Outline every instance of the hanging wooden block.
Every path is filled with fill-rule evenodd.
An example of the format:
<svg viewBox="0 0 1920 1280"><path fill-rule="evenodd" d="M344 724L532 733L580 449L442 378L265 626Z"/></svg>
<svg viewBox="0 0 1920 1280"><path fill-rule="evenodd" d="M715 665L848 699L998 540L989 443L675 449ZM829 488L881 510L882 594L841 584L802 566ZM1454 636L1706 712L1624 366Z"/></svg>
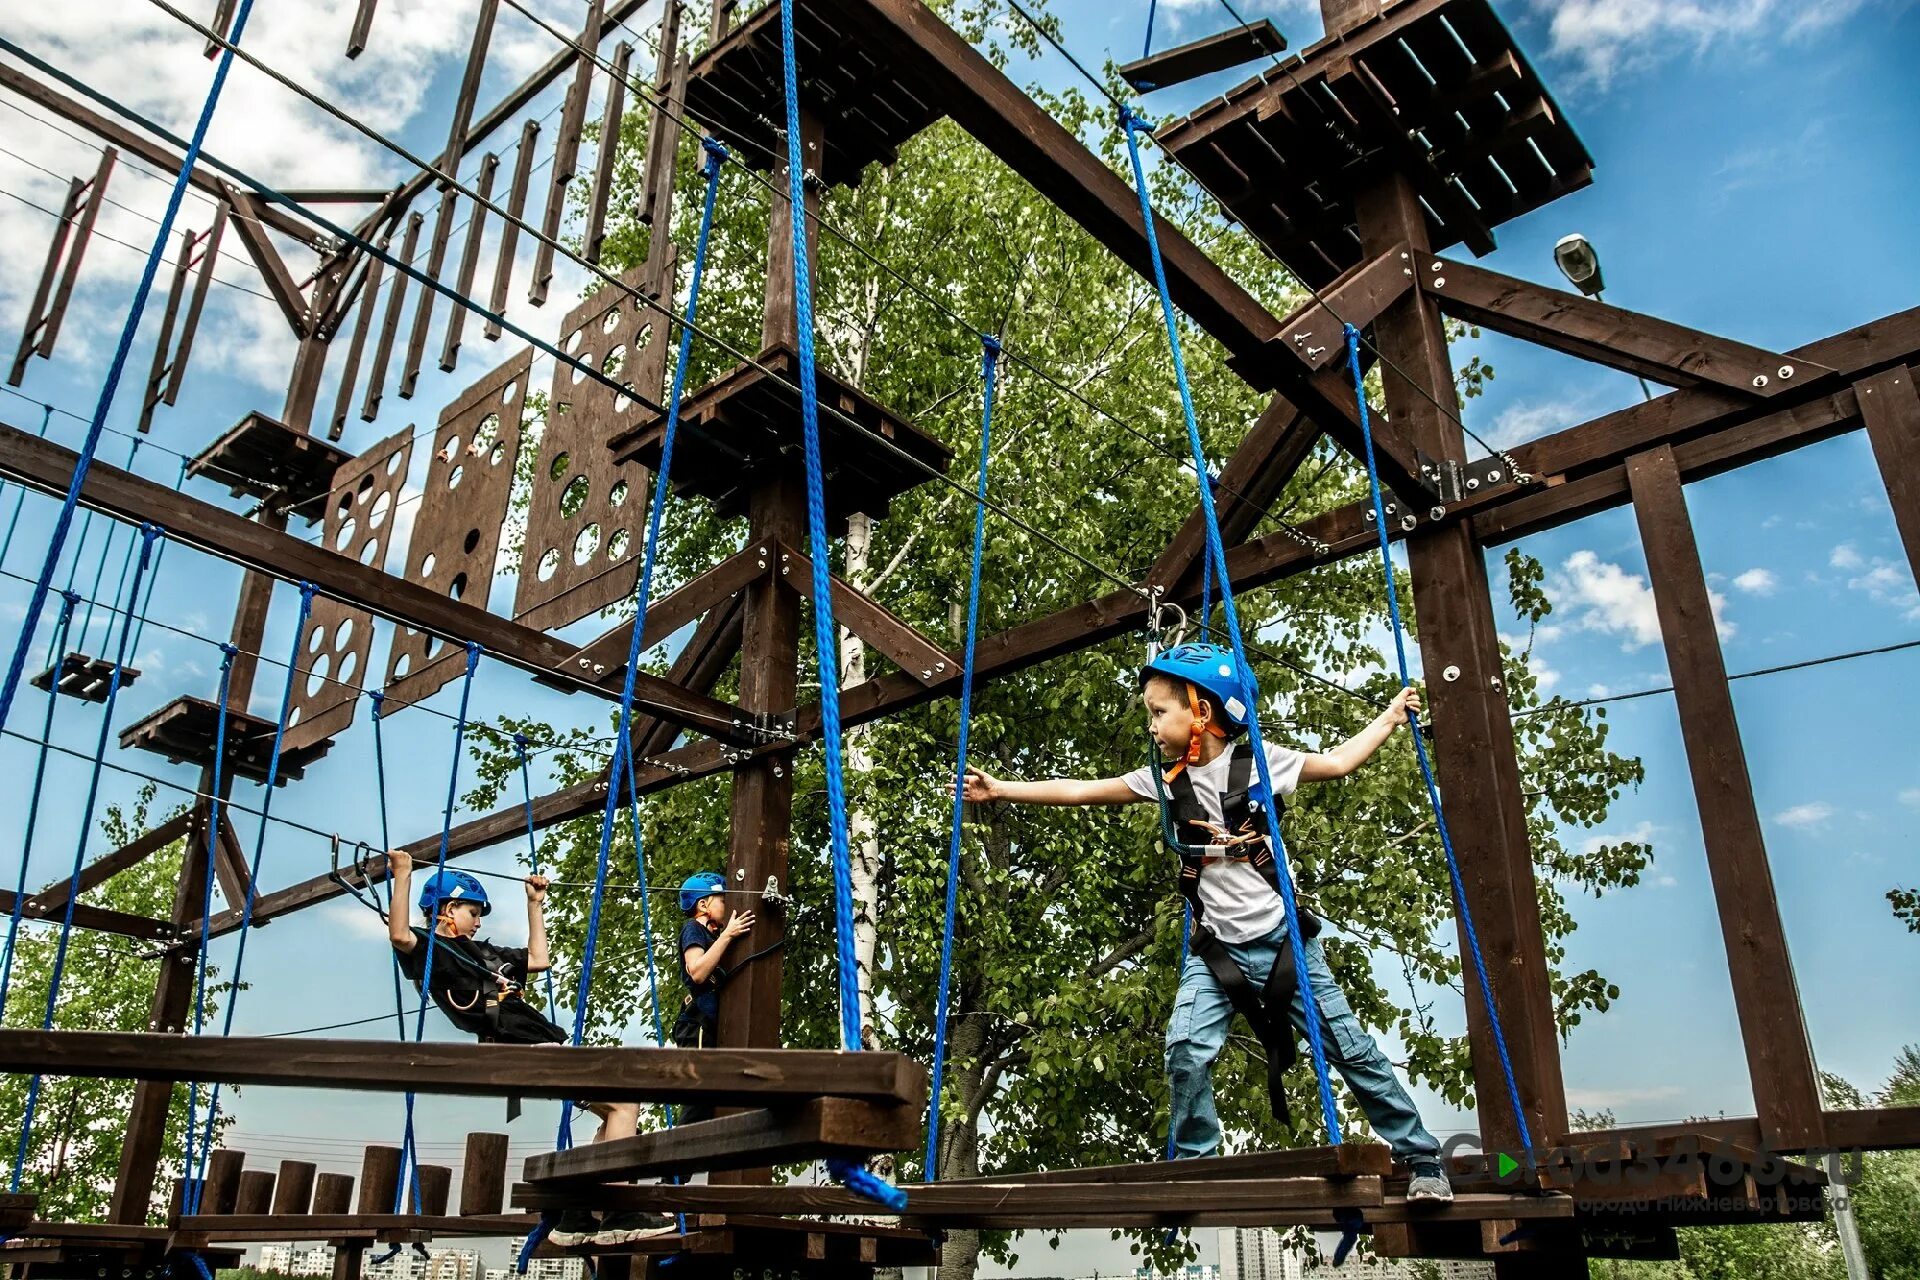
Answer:
<svg viewBox="0 0 1920 1280"><path fill-rule="evenodd" d="M557 138L542 227L542 239L537 251L528 302L536 306L544 305L552 283L555 247L564 211L566 187L575 173L595 62L593 57L583 56L576 60L575 75L563 104L561 130ZM603 0L589 0L587 16L578 47L590 53L598 49L603 18Z"/></svg>
<svg viewBox="0 0 1920 1280"><path fill-rule="evenodd" d="M442 371L451 371L456 367L463 333L469 310L465 300L471 298L487 211L498 166L498 156L490 152L484 157L477 185L478 197L468 223L456 285L457 298L451 309L438 365Z"/></svg>
<svg viewBox="0 0 1920 1280"><path fill-rule="evenodd" d="M329 424L328 439L338 440L342 437L356 386L364 346L378 302L378 293L384 266L384 258L379 255L369 255L361 288L358 310ZM381 255L385 253L391 241L390 234L380 242Z"/></svg>
<svg viewBox="0 0 1920 1280"><path fill-rule="evenodd" d="M380 335L361 413L362 420L370 422L377 417L381 404L386 376L411 276L407 269L412 265L423 216L416 212L409 215L400 256L400 269L396 271Z"/></svg>
<svg viewBox="0 0 1920 1280"><path fill-rule="evenodd" d="M366 49L370 34L370 30L378 0L358 0L358 5L346 48L346 56L350 59L355 59Z"/></svg>
<svg viewBox="0 0 1920 1280"><path fill-rule="evenodd" d="M117 159L118 149L110 146L104 149L92 179L72 179L8 378L8 385L19 386L29 357L50 358L103 199L106 186Z"/></svg>
<svg viewBox="0 0 1920 1280"><path fill-rule="evenodd" d="M589 206L584 242L584 255L589 262L597 264L601 259L607 213L619 144L629 63L633 50L628 42L622 41L617 46L600 129L595 182Z"/></svg>
<svg viewBox="0 0 1920 1280"><path fill-rule="evenodd" d="M424 270L428 282L423 282L419 301L416 308L404 366L397 392L402 399L411 399L415 389L438 290L431 286L439 282L451 236L453 214L459 197L456 191L450 188L441 195L428 261Z"/></svg>
<svg viewBox="0 0 1920 1280"><path fill-rule="evenodd" d="M371 650L372 613L328 597L316 596L302 638L286 740L288 749L302 748L336 736L352 723ZM411 429L402 429L336 470L326 501L322 546L377 568L384 563L411 457Z"/></svg>
<svg viewBox="0 0 1920 1280"><path fill-rule="evenodd" d="M662 148L668 148L665 168L669 184L671 180L673 150L677 148L681 127L675 113L656 106L649 121L645 168L635 214L642 225L655 225L656 178L659 168L654 158L663 155ZM654 78L654 85L667 85L666 100L669 105L685 101L685 66L678 56L679 29L684 10L680 3L672 3L667 9L661 23Z"/></svg>
<svg viewBox="0 0 1920 1280"><path fill-rule="evenodd" d="M227 37L233 21L237 0L217 0L214 15L208 26L223 38ZM216 41L209 39L204 47L204 56L209 60L216 60L223 50L223 45Z"/></svg>
<svg viewBox="0 0 1920 1280"><path fill-rule="evenodd" d="M466 150L468 131L481 82L491 36L497 18L498 0L480 0L476 16L476 25L461 85L457 96L446 149L440 166L443 173L456 175Z"/></svg>
<svg viewBox="0 0 1920 1280"><path fill-rule="evenodd" d="M530 347L481 378L442 413L407 557L406 578L479 609L487 605L513 484L531 366ZM387 711L424 699L464 672L464 650L446 639L396 625L387 663Z"/></svg>
<svg viewBox="0 0 1920 1280"><path fill-rule="evenodd" d="M523 125L491 289L490 314L483 327L483 336L490 341L497 341L503 331L500 322L493 317L505 314L520 226L524 214L539 126L537 121L529 120Z"/></svg>
<svg viewBox="0 0 1920 1280"><path fill-rule="evenodd" d="M216 209L214 221L205 233L183 232L181 255L169 287L168 300L149 375L138 428L143 434L150 430L154 411L159 404L175 405L211 279L229 209L223 202ZM184 321L180 323L178 343L172 342L182 293L188 275L194 272L197 263L197 273Z"/></svg>

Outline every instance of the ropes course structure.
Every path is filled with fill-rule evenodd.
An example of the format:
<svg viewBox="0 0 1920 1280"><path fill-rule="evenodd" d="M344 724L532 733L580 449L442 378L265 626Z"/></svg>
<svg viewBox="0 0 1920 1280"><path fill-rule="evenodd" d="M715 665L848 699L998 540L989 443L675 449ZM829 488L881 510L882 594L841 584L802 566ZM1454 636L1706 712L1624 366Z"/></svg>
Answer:
<svg viewBox="0 0 1920 1280"><path fill-rule="evenodd" d="M0 102L104 152L91 183L76 178L10 381L49 358L100 203L135 213L155 229L92 412L0 413L0 479L16 486L0 571L30 589L0 690L0 729L34 754L0 971L0 1013L30 925L56 939L39 1025L0 1028L0 1068L29 1078L0 1232L0 1258L34 1278L209 1276L252 1242L334 1241L335 1280L357 1280L366 1254L461 1236L514 1240L523 1273L535 1256L585 1255L602 1276L868 1276L933 1263L949 1230L1303 1226L1386 1255L1491 1259L1502 1277L1586 1275L1587 1259L1659 1255L1688 1224L1819 1218L1830 1148L1920 1146L1920 1108L1827 1109L1794 986L1683 485L1863 428L1872 440L1910 557L1920 550L1920 310L1878 320L1787 353L1551 291L1444 255L1591 181L1591 159L1488 0L1322 1L1328 36L1293 56L1270 22L1155 52L1153 0L1140 59L1117 71L1139 93L1259 61L1255 76L1183 118L1156 125L1017 0L1010 7L1110 100L1127 170L1113 169L918 0L774 0L750 16L718 3L697 56L677 3L643 33L640 0L585 0L577 34L506 1L553 39L553 57L488 111L478 111L499 0L482 0L443 152L413 151L243 46L252 0L224 4L211 24L148 0L214 61L192 136L183 138L33 49L1 36ZM1283 907L1286 965L1307 1045L1323 1145L1081 1168L952 1177L948 1079L976 694L987 683L1131 634L1163 642L1175 611L1220 642L1244 680L1259 842ZM1728 966L1758 1114L1746 1119L1575 1135L1571 1128L1504 669L1486 580L1486 549L1616 506L1639 518L1727 936ZM1457 920L1480 1140L1448 1167L1456 1194L1422 1203L1419 1169L1357 1132L1297 896L1254 672L1288 670L1349 702L1370 700L1256 642L1241 615L1247 593L1358 556L1379 556L1397 678L1413 685L1394 543L1405 546L1424 670L1443 673L1408 717ZM823 211L823 198L943 119L952 122L1137 275L1158 301L1181 440L1140 426ZM859 952L847 734L933 699L958 702L929 1063L878 1047ZM990 483L997 389L1009 369L1190 472L1195 500L1144 575L1101 562ZM816 345L816 241L824 232L935 315L943 337L978 345L978 462L971 484L950 474L957 449L831 369ZM756 905L752 950L715 980L725 984L712 1034L687 1045L664 1004L643 807L650 795L724 776L731 784L726 863L714 895ZM351 895L392 936L395 1037L233 1034L251 932ZM275 303L298 347L279 414L253 413L190 456L167 485L142 476L154 415L173 403L214 281ZM1504 450L1461 421L1444 317L1635 373L1676 390ZM206 152L205 141L235 61L408 166L393 191L301 191L268 184ZM933 638L944 619L906 620L834 572L849 522L929 483L971 504L962 648ZM399 1095L395 1145L370 1145L356 1179L284 1160L274 1173L220 1145L223 1089L291 1085ZM107 1223L42 1219L31 1156L42 1080L49 1075L136 1081ZM550 888L576 896L583 938L568 998L544 942L501 968L434 898L421 948L401 888L412 866L488 905L461 860L497 848L524 858L531 922ZM830 890L807 962L832 973L836 1048L785 1048L796 768L817 747ZM114 934L164 961L146 1031L101 1031L60 1018L75 929ZM999 521L1106 593L990 635L980 633L988 521ZM1285 266L1306 300L1277 316L1154 208L1159 165L1191 183ZM370 706L379 846L271 811ZM469 316L522 345L416 426L349 453L334 442L398 393L410 399L442 303L440 370L453 373ZM702 310L723 198L769 209L762 331L750 350ZM421 1094L559 1102L553 1141L509 1180L506 1134L421 1133ZM632 998L652 1045L591 1044L609 901L636 902L644 994ZM216 646L213 699L178 695L126 726L115 722L150 620L156 631ZM243 572L226 640L154 613L160 557L171 542ZM586 700L613 728L541 741L474 711L476 676L530 678ZM1216 342L1266 408L1225 460L1209 458L1184 343ZM396 716L451 731L438 828L397 844L390 768L412 788L428 775L387 744ZM88 860L108 772L179 789L184 811ZM50 759L88 770L65 880L30 892ZM745 518L740 545L656 596L674 505ZM436 992L477 982L548 1039L437 1039ZM163 848L185 851L166 920L83 902L83 893ZM551 290L557 260L589 287L550 334L507 313L518 241L534 248L530 301ZM177 243L137 432L109 424L142 319ZM1300 471L1317 452L1365 477L1366 497L1298 518ZM464 757L483 739L510 760L501 809L459 820ZM592 879L548 881L541 830L598 819ZM270 833L330 843L331 871L267 889ZM488 606L516 493L530 492L511 609ZM648 228L644 260L617 273L601 262L617 200ZM151 218L105 194L122 152L128 169L168 186L164 216ZM615 163L629 95L650 111L635 190ZM56 499L37 572L7 566L25 515ZM90 754L56 737L62 698L100 707ZM699 218L674 218L682 142L699 139ZM198 771L196 783L109 760L109 739ZM592 760L591 776L541 794L533 757ZM264 655L275 598L295 598L286 661ZM551 369L544 435L522 432L534 369ZM382 35L377 0L359 0L347 57ZM895 669L844 676L842 632ZM284 669L276 715L253 715L262 663ZM1182 928L1182 964L1211 940L1195 893ZM227 230L262 289L213 269ZM34 736L11 724L28 681L47 693ZM178 1174L161 1170L177 1095L185 1099ZM497 267L483 297L474 285L484 238L497 235ZM564 629L611 610L621 621L584 644ZM392 633L384 680L369 680L376 624ZM691 386L695 347L735 364ZM223 987L210 983L212 944L236 939ZM827 1179L775 1184L773 1171L818 1163ZM617 1119L658 1104L662 1127L637 1132ZM921 1152L917 1182L895 1177L895 1152ZM579 160L596 91L601 145ZM104 434L126 435L124 463L99 458ZM597 1140L576 1145L576 1113L594 1111ZM250 857L232 828L236 814L258 823ZM578 246L561 234L569 207L585 210ZM387 1021L387 1012L311 1027L313 1033ZM330 421L318 399L341 346ZM224 488L237 509L195 496L190 483ZM675 227L697 224L685 273Z"/></svg>

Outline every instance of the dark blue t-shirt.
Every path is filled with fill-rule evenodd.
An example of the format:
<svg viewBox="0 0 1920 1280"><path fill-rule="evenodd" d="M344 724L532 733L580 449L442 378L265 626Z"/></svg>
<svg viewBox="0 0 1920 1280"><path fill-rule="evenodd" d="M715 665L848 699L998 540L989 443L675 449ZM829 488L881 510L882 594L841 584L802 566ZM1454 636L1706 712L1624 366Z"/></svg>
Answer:
<svg viewBox="0 0 1920 1280"><path fill-rule="evenodd" d="M682 976L688 985L701 1018L710 1025L718 1020L718 985L715 979L722 974L718 968L703 982L695 983L686 967L686 952L690 949L704 950L712 945L719 933L698 920L688 919L683 926L679 943Z"/></svg>

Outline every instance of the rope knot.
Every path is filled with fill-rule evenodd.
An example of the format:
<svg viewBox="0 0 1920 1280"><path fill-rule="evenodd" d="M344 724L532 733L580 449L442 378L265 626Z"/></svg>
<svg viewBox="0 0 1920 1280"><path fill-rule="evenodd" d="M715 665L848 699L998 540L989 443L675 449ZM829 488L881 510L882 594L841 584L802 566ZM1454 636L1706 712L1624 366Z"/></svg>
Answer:
<svg viewBox="0 0 1920 1280"><path fill-rule="evenodd" d="M1129 104L1123 104L1119 109L1119 121L1131 140L1133 134L1137 131L1152 132L1152 122L1138 112Z"/></svg>
<svg viewBox="0 0 1920 1280"><path fill-rule="evenodd" d="M381 718L386 698L384 691L376 690L370 690L368 696L372 705L373 718L377 721Z"/></svg>
<svg viewBox="0 0 1920 1280"><path fill-rule="evenodd" d="M311 582L303 580L300 584L301 596L303 607L309 605L317 593L317 587Z"/></svg>
<svg viewBox="0 0 1920 1280"><path fill-rule="evenodd" d="M728 148L718 140L710 136L702 137L703 149L707 158L706 176L712 176L730 155Z"/></svg>
<svg viewBox="0 0 1920 1280"><path fill-rule="evenodd" d="M466 673L470 675L476 670L482 651L481 647L477 642L469 641L466 644Z"/></svg>
<svg viewBox="0 0 1920 1280"><path fill-rule="evenodd" d="M982 333L980 337L983 348L983 355L989 361L998 359L1002 352L1002 343L996 336Z"/></svg>
<svg viewBox="0 0 1920 1280"><path fill-rule="evenodd" d="M238 646L230 642L220 642L219 647L223 656L223 665L230 665L239 652Z"/></svg>

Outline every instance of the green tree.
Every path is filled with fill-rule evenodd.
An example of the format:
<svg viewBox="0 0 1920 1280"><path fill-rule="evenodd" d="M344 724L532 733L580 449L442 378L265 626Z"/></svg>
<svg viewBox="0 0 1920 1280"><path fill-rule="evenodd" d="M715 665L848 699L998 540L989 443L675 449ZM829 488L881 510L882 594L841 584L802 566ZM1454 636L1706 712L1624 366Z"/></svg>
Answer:
<svg viewBox="0 0 1920 1280"><path fill-rule="evenodd" d="M898 162L824 195L826 217L1050 375L1005 360L996 417L991 493L1028 523L1130 580L1155 558L1196 500L1164 336L1153 289L948 121L903 146ZM1180 902L1149 811L1138 808L1070 812L1003 809L973 815L964 860L940 1175L1156 1158L1166 1141L1160 1046L1181 930ZM1413 983L1460 989L1448 879L1410 748L1403 737L1356 777L1300 796L1287 821L1301 888L1335 927L1328 956L1365 1023L1396 1029L1409 1046L1406 1071L1462 1103L1471 1097L1468 1046L1433 1029L1417 999L1374 982L1370 953L1396 952ZM864 729L871 767L850 780L852 805L880 816L875 1017L883 1043L925 1058L931 1045L957 706L940 700ZM822 230L817 275L821 359L954 448L952 476L964 481L978 465L978 341L879 266ZM1394 687L1377 640L1386 612L1377 563L1361 556L1240 597L1243 625L1278 660L1258 663L1276 736L1311 749L1351 734ZM1565 896L1634 884L1651 853L1643 844L1570 849L1561 828L1596 826L1641 768L1607 749L1603 713L1543 701L1524 650L1508 666L1551 961L1575 926ZM1111 774L1138 765L1147 747L1132 687L1141 641L1126 636L1003 678L978 691L973 734L975 761L1007 776ZM971 544L971 497L931 482L899 498L874 526L869 588L888 609L944 642L954 639ZM820 753L809 749L797 760L790 944L785 953L788 1044L836 1044L832 898ZM768 210L765 187L731 167L725 177L700 321L738 349L758 351ZM980 625L991 634L1114 589L1114 581L991 516ZM658 886L726 858L729 780L719 776L650 797L642 809L649 873ZM1151 171L1156 206L1277 312L1299 300L1292 279L1237 228L1227 227L1166 165ZM1236 1039L1218 1070L1225 1122L1241 1146L1322 1141L1307 1068L1292 1077L1297 1128L1287 1133L1267 1114L1259 1046ZM1265 402L1226 366L1224 349L1189 326L1182 337L1208 455L1224 459ZM602 930L590 1026L607 1038L645 1008L639 914L618 897ZM686 502L673 505L656 594L744 544L745 527ZM1260 532L1362 494L1363 478L1327 444L1289 487ZM1043 101L1117 171L1126 163L1106 105L1072 92ZM591 876L599 823L590 817L548 831L544 851L567 880ZM1564 1028L1619 994L1599 973L1554 973L1557 1013ZM591 778L605 765L606 738L575 731L549 759L564 782ZM958 6L947 14L971 40L1033 38L992 6ZM495 804L514 781L511 750L485 739L473 806ZM616 271L640 260L650 231L627 217L608 235L606 263ZM1549 611L1535 564L1512 559L1513 600L1536 622ZM948 1274L972 1275L976 1246L1004 1259L1012 1242L953 1233ZM559 945L578 954L585 901L573 894L550 912ZM690 244L699 200L686 156L674 234ZM692 386L736 363L712 343L696 342ZM1366 673L1349 692L1304 679L1296 669ZM657 964L672 974L672 919L653 922ZM616 878L634 876L633 849L623 822L615 837ZM644 134L644 112L631 112L622 135L632 149ZM1113 410L1096 414L1054 382ZM869 653L869 675L893 669Z"/></svg>
<svg viewBox="0 0 1920 1280"><path fill-rule="evenodd" d="M40 1194L39 1216L52 1220L85 1221L104 1218L119 1166L127 1116L136 1086L132 1080L46 1077L42 1082L35 1123L27 1149L23 1189ZM76 929L71 941L53 1024L61 1030L146 1031L161 961L159 954L134 940ZM153 918L168 918L186 849L180 839L81 896L83 903ZM19 937L5 1021L9 1028L41 1025L58 941L57 925L27 922ZM187 1091L176 1088L162 1151L161 1173L149 1214L163 1214L182 1158ZM145 785L129 810L112 804L100 825L100 852L122 846L146 830L154 786ZM30 1077L11 1074L0 1081L0 1128L11 1151L20 1131ZM215 1015L214 990L210 985L205 1016Z"/></svg>

